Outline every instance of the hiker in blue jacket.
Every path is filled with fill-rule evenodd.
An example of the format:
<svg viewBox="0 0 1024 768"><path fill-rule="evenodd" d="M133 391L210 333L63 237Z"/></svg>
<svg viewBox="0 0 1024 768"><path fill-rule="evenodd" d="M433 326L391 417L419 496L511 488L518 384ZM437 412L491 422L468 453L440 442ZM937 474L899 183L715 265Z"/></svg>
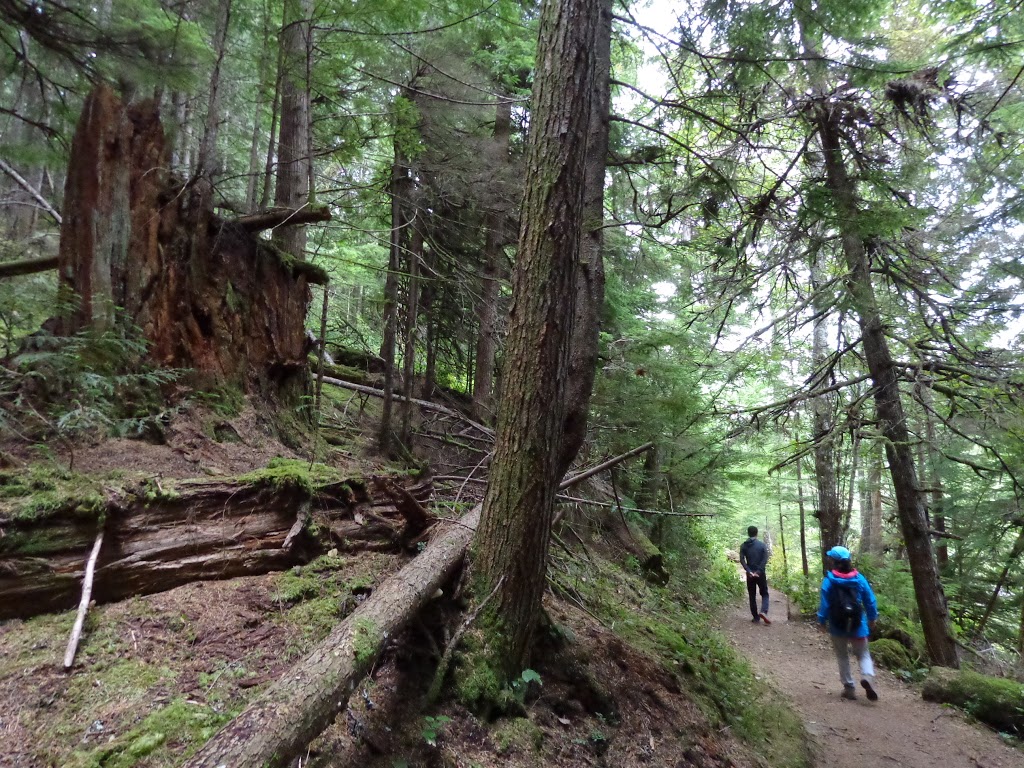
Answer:
<svg viewBox="0 0 1024 768"><path fill-rule="evenodd" d="M833 560L833 569L826 574L821 587L820 605L817 614L818 625L823 629L828 626L843 685L842 699L856 699L856 689L851 671L849 655L851 650L857 656L862 677L861 684L869 701L878 701L878 695L874 687L874 669L868 646L868 637L878 615L876 598L866 578L852 567L850 550L841 546L835 546L825 554Z"/></svg>

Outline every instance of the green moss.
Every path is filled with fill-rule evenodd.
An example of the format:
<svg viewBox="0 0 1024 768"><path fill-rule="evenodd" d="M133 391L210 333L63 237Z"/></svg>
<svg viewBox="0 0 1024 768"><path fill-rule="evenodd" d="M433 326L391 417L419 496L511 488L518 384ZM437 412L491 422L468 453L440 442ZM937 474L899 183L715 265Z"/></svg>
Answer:
<svg viewBox="0 0 1024 768"><path fill-rule="evenodd" d="M499 722L492 731L492 737L500 753L504 754L510 751L537 752L542 748L544 736L543 731L528 718L521 717Z"/></svg>
<svg viewBox="0 0 1024 768"><path fill-rule="evenodd" d="M106 501L103 492L104 484L109 478L87 476L43 464L35 464L15 472L0 472L0 500L11 518L16 521L42 520L59 515L66 515L88 519L101 519L106 509Z"/></svg>
<svg viewBox="0 0 1024 768"><path fill-rule="evenodd" d="M230 710L219 713L205 706L177 697L167 705L153 712L129 732L109 743L89 751L76 751L71 757L69 768L131 768L144 758L147 766L174 766L193 753L238 711Z"/></svg>
<svg viewBox="0 0 1024 768"><path fill-rule="evenodd" d="M275 244L269 241L260 241L258 247L260 255L273 259L286 269L294 277L305 276L308 282L320 285L326 285L329 281L329 275L324 269L309 262L298 259L292 254L280 248Z"/></svg>
<svg viewBox="0 0 1024 768"><path fill-rule="evenodd" d="M244 475L238 480L257 486L271 486L278 489L292 489L297 490L308 496L312 494L316 487L339 480L340 476L336 470L326 465L317 463L312 465L302 460L276 458L271 460L265 468Z"/></svg>
<svg viewBox="0 0 1024 768"><path fill-rule="evenodd" d="M917 665L908 650L900 643L895 640L883 638L870 643L870 651L875 661L880 665L893 671L902 670L909 671L914 669Z"/></svg>
<svg viewBox="0 0 1024 768"><path fill-rule="evenodd" d="M365 664L375 657L380 647L382 640L379 630L371 619L361 618L355 622L354 653L358 664Z"/></svg>
<svg viewBox="0 0 1024 768"><path fill-rule="evenodd" d="M1024 734L1024 685L1011 680L992 677L967 670L954 670L936 667L931 670L922 688L922 695L925 700L951 704L963 709L979 720L1000 730L1016 734Z"/></svg>
<svg viewBox="0 0 1024 768"><path fill-rule="evenodd" d="M204 404L220 416L226 418L233 418L239 415L245 407L246 399L244 392L239 387L225 384L214 386L206 390L196 392L193 396L194 399Z"/></svg>

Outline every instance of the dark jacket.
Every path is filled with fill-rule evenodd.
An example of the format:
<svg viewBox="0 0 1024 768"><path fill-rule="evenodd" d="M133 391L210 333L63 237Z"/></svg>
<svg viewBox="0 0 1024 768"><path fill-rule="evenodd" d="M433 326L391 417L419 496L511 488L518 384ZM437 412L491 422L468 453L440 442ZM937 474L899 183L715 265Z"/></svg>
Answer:
<svg viewBox="0 0 1024 768"><path fill-rule="evenodd" d="M877 600L867 580L855 570L845 574L834 570L826 574L821 587L820 605L817 614L817 619L820 624L829 623L830 634L837 636L856 638L869 636L869 629L868 622L873 621L878 617ZM856 583L858 597L862 606L860 626L851 632L842 632L832 627L829 621L831 591L834 585L839 582Z"/></svg>
<svg viewBox="0 0 1024 768"><path fill-rule="evenodd" d="M740 564L748 574L752 572L765 573L768 560L768 553L767 546L760 540L755 537L746 540L740 547Z"/></svg>

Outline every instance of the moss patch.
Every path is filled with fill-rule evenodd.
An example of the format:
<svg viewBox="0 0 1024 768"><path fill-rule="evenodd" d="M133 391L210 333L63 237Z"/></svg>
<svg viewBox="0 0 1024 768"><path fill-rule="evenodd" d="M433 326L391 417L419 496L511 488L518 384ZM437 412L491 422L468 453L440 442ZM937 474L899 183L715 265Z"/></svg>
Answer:
<svg viewBox="0 0 1024 768"><path fill-rule="evenodd" d="M146 766L172 766L180 764L181 759L193 753L221 726L236 714L237 710L216 712L209 707L179 697L152 713L124 735L107 744L89 751L81 750L72 753L68 768L128 768L139 764L144 757Z"/></svg>
<svg viewBox="0 0 1024 768"><path fill-rule="evenodd" d="M4 512L16 521L41 520L63 514L86 519L101 519L106 507L103 488L107 478L90 477L46 464L34 464L17 471L0 472L0 512Z"/></svg>
<svg viewBox="0 0 1024 768"><path fill-rule="evenodd" d="M977 719L998 729L1018 735L1024 734L1024 686L1014 681L992 677L966 670L954 670L936 667L931 670L923 686L922 695L925 700L951 704L963 709Z"/></svg>
<svg viewBox="0 0 1024 768"><path fill-rule="evenodd" d="M269 462L265 468L244 475L238 480L257 486L271 486L278 489L296 489L309 497L316 487L340 480L341 476L336 469L316 462L311 467L308 461L282 458L275 458Z"/></svg>
<svg viewBox="0 0 1024 768"><path fill-rule="evenodd" d="M543 746L544 732L528 718L521 717L502 721L496 724L492 731L492 737L499 752L503 754L512 751L526 752L539 752Z"/></svg>
<svg viewBox="0 0 1024 768"><path fill-rule="evenodd" d="M883 638L870 643L870 651L875 661L882 666L892 671L913 671L917 665L909 652L902 644L895 640Z"/></svg>

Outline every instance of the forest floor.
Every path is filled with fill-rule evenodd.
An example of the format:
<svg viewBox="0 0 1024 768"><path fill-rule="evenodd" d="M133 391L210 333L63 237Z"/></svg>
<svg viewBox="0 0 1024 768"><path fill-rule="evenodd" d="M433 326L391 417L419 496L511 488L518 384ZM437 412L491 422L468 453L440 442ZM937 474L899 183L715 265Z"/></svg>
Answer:
<svg viewBox="0 0 1024 768"><path fill-rule="evenodd" d="M810 617L801 617L796 606L775 592L771 626L752 622L745 602L722 616L720 627L739 651L748 657L755 670L785 696L804 719L805 726L819 744L825 762L864 767L893 765L905 768L1024 768L1024 753L1003 743L999 734L981 725L968 722L960 711L922 700L918 687L903 682L885 670L877 670L878 702L869 702L859 687L857 701L843 700L836 661L828 637L816 629Z"/></svg>

